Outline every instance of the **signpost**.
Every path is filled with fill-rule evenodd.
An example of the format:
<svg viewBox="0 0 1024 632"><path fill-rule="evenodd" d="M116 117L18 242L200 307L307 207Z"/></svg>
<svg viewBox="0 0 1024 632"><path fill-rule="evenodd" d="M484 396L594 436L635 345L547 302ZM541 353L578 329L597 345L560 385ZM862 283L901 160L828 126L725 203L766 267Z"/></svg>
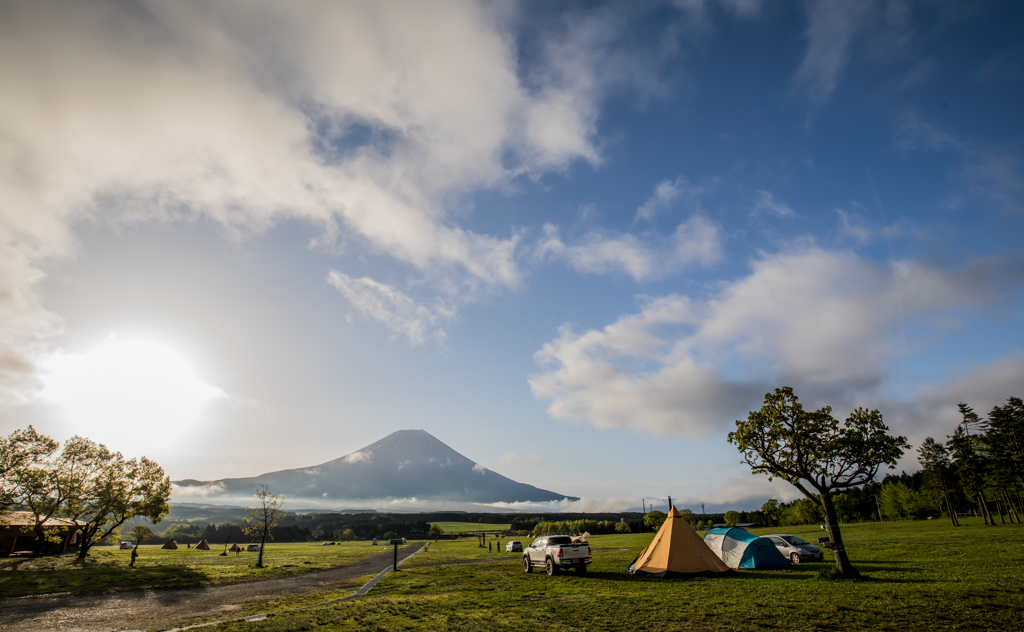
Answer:
<svg viewBox="0 0 1024 632"><path fill-rule="evenodd" d="M397 572L399 570L397 567L397 555L398 545L405 543L401 537L396 539L390 539L388 544L394 545L394 559L393 570Z"/></svg>

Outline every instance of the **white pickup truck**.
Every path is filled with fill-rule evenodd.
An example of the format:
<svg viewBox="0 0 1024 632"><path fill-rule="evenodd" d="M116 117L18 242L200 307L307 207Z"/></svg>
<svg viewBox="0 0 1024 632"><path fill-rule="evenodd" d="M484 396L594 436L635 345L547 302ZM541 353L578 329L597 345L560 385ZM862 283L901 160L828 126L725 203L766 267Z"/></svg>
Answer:
<svg viewBox="0 0 1024 632"><path fill-rule="evenodd" d="M530 573L537 566L544 567L548 575L553 575L562 569L575 569L578 575L585 575L587 571L587 565L592 562L592 550L586 542L574 543L572 537L565 535L550 535L538 538L528 547L523 551L523 565L525 572Z"/></svg>

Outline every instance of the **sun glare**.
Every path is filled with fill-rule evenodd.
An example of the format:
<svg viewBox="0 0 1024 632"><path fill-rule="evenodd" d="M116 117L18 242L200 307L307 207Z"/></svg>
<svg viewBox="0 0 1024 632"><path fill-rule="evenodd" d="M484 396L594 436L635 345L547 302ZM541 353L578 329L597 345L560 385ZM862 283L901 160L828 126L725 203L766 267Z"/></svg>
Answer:
<svg viewBox="0 0 1024 632"><path fill-rule="evenodd" d="M47 362L41 399L60 407L73 432L123 451L154 448L153 439L157 436L179 436L195 427L206 403L226 396L222 390L201 380L186 359L172 348L154 341L111 337L94 349L84 354L58 353Z"/></svg>

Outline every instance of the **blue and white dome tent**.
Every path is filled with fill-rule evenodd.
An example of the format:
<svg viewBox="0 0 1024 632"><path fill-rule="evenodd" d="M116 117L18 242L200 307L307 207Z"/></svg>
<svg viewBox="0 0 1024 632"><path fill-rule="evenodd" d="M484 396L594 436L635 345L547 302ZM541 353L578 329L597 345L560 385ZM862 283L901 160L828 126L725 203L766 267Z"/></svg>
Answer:
<svg viewBox="0 0 1024 632"><path fill-rule="evenodd" d="M780 553L774 544L770 539L754 535L741 528L717 528L709 530L704 537L704 542L732 569L757 569L784 568L790 566L790 561Z"/></svg>

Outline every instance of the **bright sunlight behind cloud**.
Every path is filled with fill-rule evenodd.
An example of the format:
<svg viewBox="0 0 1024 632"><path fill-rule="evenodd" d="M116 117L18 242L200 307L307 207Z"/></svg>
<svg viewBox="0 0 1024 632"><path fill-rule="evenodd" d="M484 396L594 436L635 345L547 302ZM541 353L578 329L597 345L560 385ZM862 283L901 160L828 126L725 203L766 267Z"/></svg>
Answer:
<svg viewBox="0 0 1024 632"><path fill-rule="evenodd" d="M152 447L153 430L173 428L176 436L194 429L206 403L227 396L220 388L203 382L184 357L173 349L160 343L146 340L122 340L112 337L85 354L60 353L51 357L46 364L40 398L60 407L76 433L102 442L115 449Z"/></svg>

